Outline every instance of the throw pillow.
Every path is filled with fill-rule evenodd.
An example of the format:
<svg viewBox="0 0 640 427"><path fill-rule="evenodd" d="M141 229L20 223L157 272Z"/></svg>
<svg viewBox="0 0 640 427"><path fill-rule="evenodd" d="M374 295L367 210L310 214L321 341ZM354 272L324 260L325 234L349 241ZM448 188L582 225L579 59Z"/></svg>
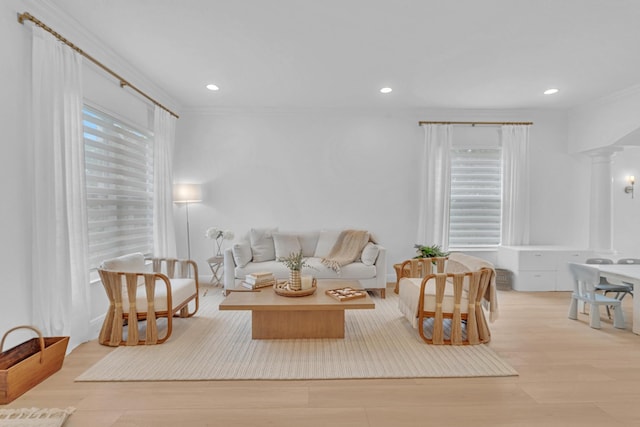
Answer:
<svg viewBox="0 0 640 427"><path fill-rule="evenodd" d="M275 251L273 239L273 233L277 231L277 228L266 228L262 229L251 229L250 236L251 248L254 262L261 262L275 260Z"/></svg>
<svg viewBox="0 0 640 427"><path fill-rule="evenodd" d="M303 257L313 257L316 249L319 235L319 232L315 231L310 232L301 232L295 233L298 237L299 242L303 252Z"/></svg>
<svg viewBox="0 0 640 427"><path fill-rule="evenodd" d="M377 258L379 253L379 249L377 245L369 241L366 246L362 249L361 260L363 264L370 266L374 264Z"/></svg>
<svg viewBox="0 0 640 427"><path fill-rule="evenodd" d="M242 243L237 243L233 244L232 248L232 252L233 256L236 266L241 267L245 267L252 259L252 253L251 248L248 242L244 242Z"/></svg>
<svg viewBox="0 0 640 427"><path fill-rule="evenodd" d="M301 250L301 246L297 236L293 234L279 233L273 233L273 238L275 251L275 255L276 259L287 257L293 253L299 253Z"/></svg>
<svg viewBox="0 0 640 427"><path fill-rule="evenodd" d="M319 236L318 241L314 255L314 257L324 258L328 255L335 244L341 232L342 231L337 230L332 231L321 231Z"/></svg>

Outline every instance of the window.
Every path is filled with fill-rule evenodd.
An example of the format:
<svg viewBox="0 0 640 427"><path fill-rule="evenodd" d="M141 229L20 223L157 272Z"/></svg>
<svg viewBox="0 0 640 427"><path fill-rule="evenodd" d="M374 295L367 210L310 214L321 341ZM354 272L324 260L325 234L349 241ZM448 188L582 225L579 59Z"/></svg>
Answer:
<svg viewBox="0 0 640 427"><path fill-rule="evenodd" d="M133 252L151 253L153 249L153 167L152 136L150 132L136 128L95 109L85 105L83 109L83 124L85 152L90 267L95 268L105 259Z"/></svg>
<svg viewBox="0 0 640 427"><path fill-rule="evenodd" d="M501 233L502 173L500 148L453 148L451 152L451 187L450 212L449 247L457 248L468 247L488 247L500 245Z"/></svg>

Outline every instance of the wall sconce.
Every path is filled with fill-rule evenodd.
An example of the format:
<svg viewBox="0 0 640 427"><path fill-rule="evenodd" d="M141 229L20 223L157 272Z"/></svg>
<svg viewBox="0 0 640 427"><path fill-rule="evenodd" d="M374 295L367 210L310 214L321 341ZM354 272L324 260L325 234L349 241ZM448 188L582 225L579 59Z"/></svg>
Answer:
<svg viewBox="0 0 640 427"><path fill-rule="evenodd" d="M627 175L626 180L629 185L624 188L625 193L631 193L631 197L634 198L634 191L635 177L633 176L628 176Z"/></svg>

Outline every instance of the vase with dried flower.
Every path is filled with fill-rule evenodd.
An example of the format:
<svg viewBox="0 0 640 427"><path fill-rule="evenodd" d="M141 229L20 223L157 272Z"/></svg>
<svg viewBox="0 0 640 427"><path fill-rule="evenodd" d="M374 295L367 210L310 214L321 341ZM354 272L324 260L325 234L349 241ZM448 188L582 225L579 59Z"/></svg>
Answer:
<svg viewBox="0 0 640 427"><path fill-rule="evenodd" d="M307 263L302 254L302 251L296 252L292 253L287 257L282 257L278 258L278 261L283 263L289 270L289 289L293 291L298 291L302 289L301 282L301 272L302 268L306 267L313 268Z"/></svg>
<svg viewBox="0 0 640 427"><path fill-rule="evenodd" d="M224 240L230 240L234 238L234 233L229 230L224 230L213 227L206 229L205 236L206 238L213 239L215 243L214 245L215 256L222 256L222 252Z"/></svg>

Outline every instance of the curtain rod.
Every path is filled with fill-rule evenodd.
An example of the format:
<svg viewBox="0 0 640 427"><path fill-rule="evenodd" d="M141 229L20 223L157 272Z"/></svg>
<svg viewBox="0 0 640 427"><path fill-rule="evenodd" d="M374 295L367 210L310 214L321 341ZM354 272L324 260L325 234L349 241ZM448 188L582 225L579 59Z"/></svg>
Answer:
<svg viewBox="0 0 640 427"><path fill-rule="evenodd" d="M25 20L32 21L37 26L50 33L60 41L64 43L83 56L88 59L103 70L118 80L121 88L127 86L148 100L153 104L161 108L178 119L178 115L136 87L109 68L88 54L48 26L27 12L21 13L23 14L18 13L18 22L23 25Z"/></svg>
<svg viewBox="0 0 640 427"><path fill-rule="evenodd" d="M472 126L479 125L533 125L533 122L480 122L448 121L418 121L419 126L423 125L432 124L440 124L463 125L470 125Z"/></svg>

